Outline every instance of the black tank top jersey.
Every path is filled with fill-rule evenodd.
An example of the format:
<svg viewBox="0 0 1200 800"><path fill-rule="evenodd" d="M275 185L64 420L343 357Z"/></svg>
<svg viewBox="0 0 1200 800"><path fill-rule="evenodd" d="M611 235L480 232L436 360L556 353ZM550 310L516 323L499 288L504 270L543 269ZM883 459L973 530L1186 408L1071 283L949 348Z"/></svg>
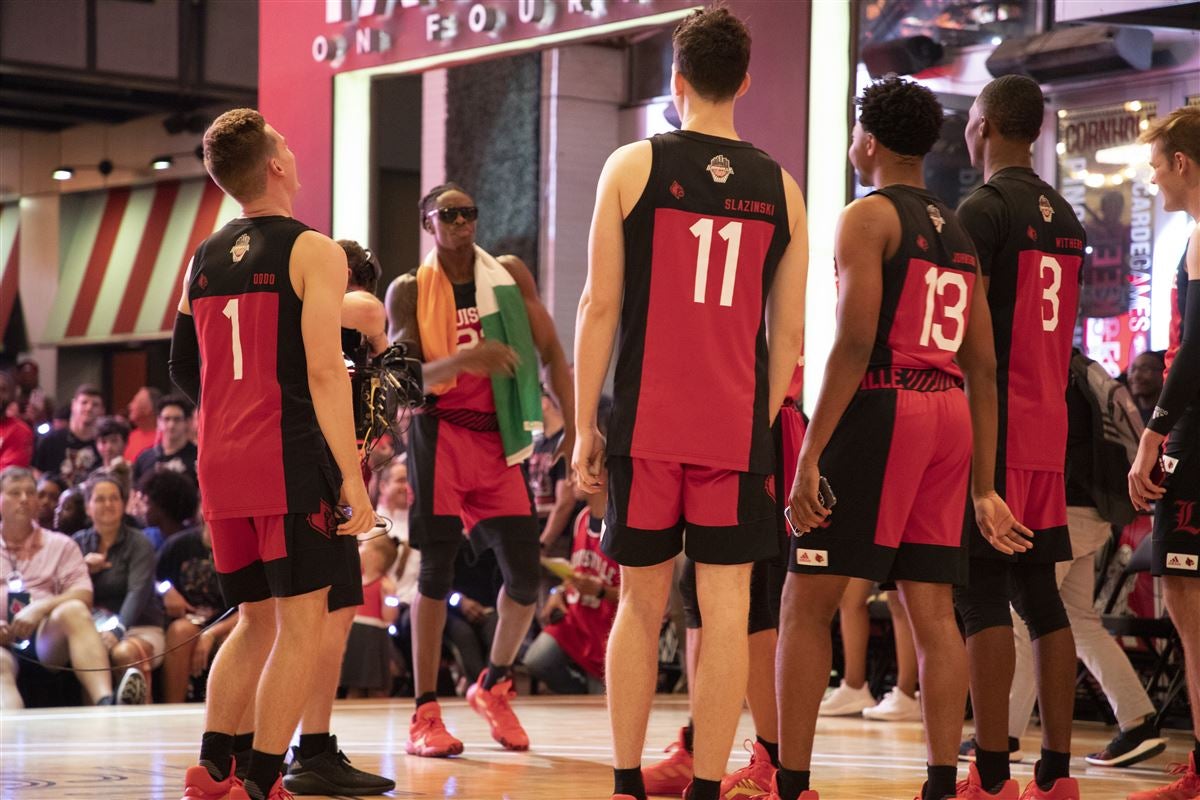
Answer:
<svg viewBox="0 0 1200 800"><path fill-rule="evenodd" d="M295 240L309 228L293 218L276 216L234 219L202 243L194 254L188 293L199 346L201 365L201 392L198 413L198 472L205 513L212 518L315 512L332 490L334 498L342 480L318 425L308 384L307 363L301 328L302 301L296 295L290 276L290 259Z"/></svg>
<svg viewBox="0 0 1200 800"><path fill-rule="evenodd" d="M973 244L952 210L928 190L906 185L892 185L870 193L884 196L895 206L901 225L901 243L893 256L883 263L883 289L876 338L863 388L888 388L943 389L957 384L963 375L953 360L965 336L976 278L976 257Z"/></svg>
<svg viewBox="0 0 1200 800"><path fill-rule="evenodd" d="M624 222L624 297L619 338L609 453L765 474L773 471L774 455L768 421L768 380L764 309L776 270L791 237L781 167L749 143L680 130L650 138L653 165L643 194Z"/></svg>
<svg viewBox="0 0 1200 800"><path fill-rule="evenodd" d="M997 362L997 385L999 406L998 467L1061 472L1064 468L1068 424L1065 397L1080 291L1086 234L1071 205L1030 169L1013 167L999 171L961 203L958 217L975 242L982 273L989 278L988 294Z"/></svg>

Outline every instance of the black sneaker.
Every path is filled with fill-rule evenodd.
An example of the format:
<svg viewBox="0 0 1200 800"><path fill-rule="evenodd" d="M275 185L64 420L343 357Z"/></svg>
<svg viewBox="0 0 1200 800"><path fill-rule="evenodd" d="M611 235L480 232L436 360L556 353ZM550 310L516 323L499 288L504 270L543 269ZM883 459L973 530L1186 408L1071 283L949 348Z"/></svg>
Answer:
<svg viewBox="0 0 1200 800"><path fill-rule="evenodd" d="M1164 751L1167 745L1167 739L1161 736L1151 721L1147 721L1127 731L1119 732L1102 751L1085 756L1087 763L1099 766L1114 767L1127 767L1153 757Z"/></svg>
<svg viewBox="0 0 1200 800"><path fill-rule="evenodd" d="M385 777L371 774L353 767L347 757L337 747L336 736L330 736L328 748L324 753L301 760L298 747L292 747L292 760L283 778L285 790L297 795L376 795L395 789L395 782Z"/></svg>
<svg viewBox="0 0 1200 800"><path fill-rule="evenodd" d="M962 742L960 746L958 757L958 761L971 762L976 762L976 757L975 753L976 747L976 743L973 737L972 738ZM1009 763L1020 763L1023 759L1023 753L1020 749L1020 740L1014 737L1008 737Z"/></svg>

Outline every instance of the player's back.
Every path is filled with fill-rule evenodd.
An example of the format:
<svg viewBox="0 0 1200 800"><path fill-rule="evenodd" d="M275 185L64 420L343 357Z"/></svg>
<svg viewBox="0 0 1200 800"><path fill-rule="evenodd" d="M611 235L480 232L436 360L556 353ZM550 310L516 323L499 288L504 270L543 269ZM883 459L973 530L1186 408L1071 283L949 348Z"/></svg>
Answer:
<svg viewBox="0 0 1200 800"><path fill-rule="evenodd" d="M1069 203L1027 167L1003 169L963 202L960 212L972 230L986 214L988 227L998 236L991 252L980 252L982 270L989 282L988 295L996 351L1000 433L998 444L1002 463L1011 468L1062 471L1064 467L1067 427L1066 391L1085 243L1085 231Z"/></svg>
<svg viewBox="0 0 1200 800"><path fill-rule="evenodd" d="M952 211L939 199L926 189L897 184L872 192L887 198L893 205L900 219L901 241L895 253L883 263L883 288L875 343L863 384L864 388L914 388L924 390L947 387L961 381L962 373L953 361L965 335L976 278L976 258L972 242Z"/></svg>
<svg viewBox="0 0 1200 800"><path fill-rule="evenodd" d="M200 350L201 384L198 413L198 471L205 514L211 518L307 513L317 510L322 496L341 481L318 426L308 385L307 360L301 330L302 301L296 294L290 278L291 253L297 238L309 228L290 217L236 218L203 242L194 254L188 293Z"/></svg>
<svg viewBox="0 0 1200 800"><path fill-rule="evenodd" d="M615 454L763 473L771 472L774 458L769 426L767 362L764 309L778 264L791 236L781 168L770 157L748 143L687 131L679 131L651 138L652 167L644 193L625 220L625 287L615 381L615 400L608 451Z"/></svg>

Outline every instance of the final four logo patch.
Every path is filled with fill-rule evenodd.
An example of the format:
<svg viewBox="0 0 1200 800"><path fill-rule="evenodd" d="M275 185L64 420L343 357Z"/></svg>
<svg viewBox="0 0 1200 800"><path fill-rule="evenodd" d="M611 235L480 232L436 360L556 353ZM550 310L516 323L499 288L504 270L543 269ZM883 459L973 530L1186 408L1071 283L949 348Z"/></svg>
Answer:
<svg viewBox="0 0 1200 800"><path fill-rule="evenodd" d="M723 155L716 155L710 161L706 169L710 174L715 183L721 184L725 184L730 176L734 173L729 159Z"/></svg>
<svg viewBox="0 0 1200 800"><path fill-rule="evenodd" d="M243 233L236 239L234 244L230 251L233 259L233 263L239 263L250 248L250 238L247 233Z"/></svg>

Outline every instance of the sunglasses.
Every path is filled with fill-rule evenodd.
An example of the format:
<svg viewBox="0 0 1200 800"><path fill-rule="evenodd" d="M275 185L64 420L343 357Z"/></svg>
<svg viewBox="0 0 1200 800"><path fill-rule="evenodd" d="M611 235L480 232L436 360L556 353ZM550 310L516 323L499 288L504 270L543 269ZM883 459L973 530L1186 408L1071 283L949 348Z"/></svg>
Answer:
<svg viewBox="0 0 1200 800"><path fill-rule="evenodd" d="M442 223L453 223L460 215L465 222L474 222L478 217L478 208L475 206L462 206L460 207L450 207L435 209L427 212L427 216L431 217L436 215Z"/></svg>

